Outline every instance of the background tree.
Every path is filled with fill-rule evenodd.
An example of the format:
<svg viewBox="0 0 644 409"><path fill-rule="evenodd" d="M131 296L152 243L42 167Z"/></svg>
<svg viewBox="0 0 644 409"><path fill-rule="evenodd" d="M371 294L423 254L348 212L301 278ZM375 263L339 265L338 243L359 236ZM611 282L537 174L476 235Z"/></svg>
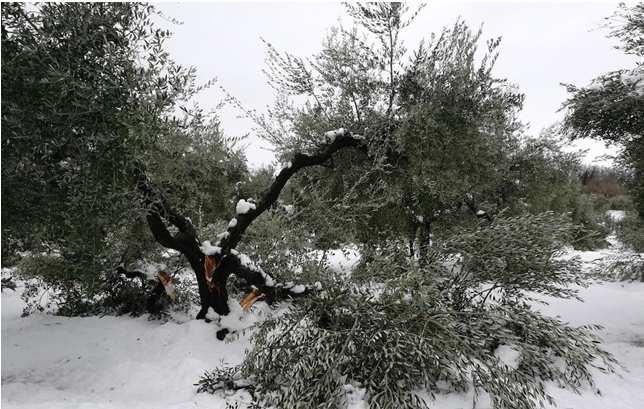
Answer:
<svg viewBox="0 0 644 409"><path fill-rule="evenodd" d="M462 216L461 208L475 216L477 212L487 213L478 207L483 203L495 203L497 199L496 187L503 174L503 164L507 162L511 151L517 147L520 124L515 116L522 106L523 95L505 81L494 76L492 72L498 53L499 39L489 40L479 63L476 59L481 31L473 32L459 20L451 29L444 29L442 33L426 45L422 44L414 54L401 84L400 115L402 119L400 128L395 132L401 148L405 154L404 171L400 178L404 181L405 203L411 216L410 221L424 231L421 247L428 242L433 222L452 223ZM493 211L488 205L487 212Z"/></svg>
<svg viewBox="0 0 644 409"><path fill-rule="evenodd" d="M181 67L172 61L162 46L170 32L156 27L153 21L156 15L152 6L135 3L63 4L45 3L34 7L13 3L2 3L2 128L3 262L10 262L16 249L30 250L35 253L46 250L58 258L60 274L44 274L50 283L78 296L82 293L89 299L103 285L105 272L141 257L151 247L139 194L136 190L136 175L146 170L161 188L184 200L187 213L198 221L218 216L228 207L234 181L246 172L245 158L224 139L217 122L212 122L199 111L185 108L186 101L199 89L194 83L194 70Z"/></svg>
<svg viewBox="0 0 644 409"><path fill-rule="evenodd" d="M644 5L638 4L631 8L622 4L617 12L609 19L610 35L621 41L621 48L625 53L634 55L639 59L633 69L624 69L607 73L595 78L589 86L581 87L566 85L568 91L571 95L563 105L567 109L564 124L565 129L573 139L588 137L619 144L622 148L620 163L632 172L631 180L632 189L640 219L644 217L644 114L644 62L640 61L644 53Z"/></svg>
<svg viewBox="0 0 644 409"><path fill-rule="evenodd" d="M500 195L498 191L512 151L518 146L521 126L516 117L524 96L504 80L494 76L493 69L498 53L499 39L490 40L484 50L479 50L481 32L472 32L461 20L409 54L400 38L400 33L413 19L417 12L403 5L363 4L348 7L348 11L358 24L354 29L335 28L324 42L322 51L308 59L277 51L273 45L268 44L268 78L280 95L274 109L265 117L255 117L263 136L277 147L281 159L285 164L292 152L322 142L326 130L341 127L364 135L370 153L347 152L337 156L329 167L309 170L295 178L296 192L293 203L301 209L301 220L317 231L344 232L367 246L377 246L385 238L406 236L412 255L415 247L426 248L434 225L443 218L447 225L461 219L476 220L480 205L485 202L490 213L496 206Z"/></svg>

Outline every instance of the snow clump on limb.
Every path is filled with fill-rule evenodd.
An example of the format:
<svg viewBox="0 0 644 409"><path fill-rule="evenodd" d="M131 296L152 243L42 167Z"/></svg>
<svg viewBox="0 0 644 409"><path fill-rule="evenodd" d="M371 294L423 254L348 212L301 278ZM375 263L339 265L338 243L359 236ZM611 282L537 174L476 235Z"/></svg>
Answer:
<svg viewBox="0 0 644 409"><path fill-rule="evenodd" d="M232 254L238 257L241 265L252 270L254 270L260 273L265 281L265 285L268 287L274 287L275 283L272 277L264 272L262 268L257 265L245 254L239 252L235 250L236 251L231 251Z"/></svg>
<svg viewBox="0 0 644 409"><path fill-rule="evenodd" d="M324 134L325 138L328 142L333 142L335 139L337 137L344 134L345 133L345 129L344 128L341 128L329 131L328 131Z"/></svg>
<svg viewBox="0 0 644 409"><path fill-rule="evenodd" d="M305 292L306 291L306 287L304 285L300 284L298 284L289 289L290 292L296 294L301 294Z"/></svg>
<svg viewBox="0 0 644 409"><path fill-rule="evenodd" d="M200 249L204 255L210 255L221 254L222 250L222 248L218 246L213 246L210 241L206 240L208 241L204 241L200 247Z"/></svg>
<svg viewBox="0 0 644 409"><path fill-rule="evenodd" d="M242 199L240 200L239 200L236 206L236 214L245 214L249 212L250 210L254 210L256 209L256 205L243 199Z"/></svg>

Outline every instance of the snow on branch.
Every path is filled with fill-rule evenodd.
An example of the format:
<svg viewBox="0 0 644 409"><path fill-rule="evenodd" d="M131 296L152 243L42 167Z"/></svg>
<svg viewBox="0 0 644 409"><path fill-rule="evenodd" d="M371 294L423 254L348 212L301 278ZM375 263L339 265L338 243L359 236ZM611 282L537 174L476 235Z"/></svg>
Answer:
<svg viewBox="0 0 644 409"><path fill-rule="evenodd" d="M325 132L325 143L318 148L316 152L310 154L302 153L295 153L288 166L282 169L257 203L252 203L242 199L236 204L236 221L229 223L227 230L228 236L222 237L218 244L225 252L236 247L248 226L259 216L276 202L283 188L291 177L301 169L312 166L321 165L331 159L333 154L340 150L350 148L358 149L366 153L367 147L362 136L353 134L343 128Z"/></svg>
<svg viewBox="0 0 644 409"><path fill-rule="evenodd" d="M236 206L236 214L241 215L241 214L245 214L252 210L256 210L256 205L253 203L242 199L240 200L239 200Z"/></svg>

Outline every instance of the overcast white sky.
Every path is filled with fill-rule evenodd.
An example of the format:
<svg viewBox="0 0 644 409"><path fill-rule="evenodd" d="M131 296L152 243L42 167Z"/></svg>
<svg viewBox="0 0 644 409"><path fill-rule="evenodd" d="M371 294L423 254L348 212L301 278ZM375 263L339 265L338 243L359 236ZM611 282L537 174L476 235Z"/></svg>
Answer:
<svg viewBox="0 0 644 409"><path fill-rule="evenodd" d="M473 28L483 24L483 38L502 36L501 51L495 72L516 84L527 96L521 119L531 124L530 132L535 134L561 117L557 112L567 95L560 83L586 84L594 77L607 71L634 67L634 58L614 49L615 40L605 38L606 31L599 26L617 7L618 1L444 1L430 0L405 37L409 49L413 48L423 38L453 23L460 16ZM279 48L298 55L307 56L317 52L328 28L340 21L347 26L350 22L340 3L302 2L298 3L212 2L185 3L164 3L157 6L163 13L185 23L170 28L175 34L168 44L170 53L180 64L197 66L199 80L203 82L213 78L246 106L262 111L273 102L274 94L261 71L264 66L265 51L260 36ZM249 162L253 166L270 163L274 158L268 146L251 135L246 142ZM230 108L220 114L225 132L230 135L241 135L251 131L252 125L248 120L238 118L239 113ZM223 97L216 87L201 94L198 101L205 108L213 108ZM606 151L601 143L585 143L592 151L593 157Z"/></svg>

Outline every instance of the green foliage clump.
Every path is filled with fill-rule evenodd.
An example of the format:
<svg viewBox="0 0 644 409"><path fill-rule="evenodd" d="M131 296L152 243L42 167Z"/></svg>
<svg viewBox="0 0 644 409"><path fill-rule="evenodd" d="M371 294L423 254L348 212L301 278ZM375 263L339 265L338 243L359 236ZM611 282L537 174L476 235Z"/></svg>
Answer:
<svg viewBox="0 0 644 409"><path fill-rule="evenodd" d="M627 211L624 218L616 222L615 223L615 231L618 239L636 252L644 252L644 221L632 212Z"/></svg>
<svg viewBox="0 0 644 409"><path fill-rule="evenodd" d="M608 228L602 223L604 219L604 213L597 212L595 209L596 205L592 196L585 194L580 194L573 199L571 215L572 220L576 225L576 232L570 243L577 249L586 250L591 250L607 246L605 238L609 232Z"/></svg>
<svg viewBox="0 0 644 409"><path fill-rule="evenodd" d="M154 21L158 14L153 6L140 3L43 3L32 6L16 3L2 3L2 198L2 263L17 262L19 250L37 254L54 250L58 256L50 273L36 264L27 269L76 303L82 299L93 300L109 286L133 292L129 285L115 285L106 278L119 264L128 265L153 255L152 238L146 225L140 196L136 189L136 178L144 171L167 195L172 195L198 227L222 216L229 208L235 182L247 173L244 156L230 139L224 137L217 121L196 108L186 108L188 102L202 87L195 85L195 70L175 63L164 48L170 32L157 26Z"/></svg>
<svg viewBox="0 0 644 409"><path fill-rule="evenodd" d="M562 257L565 251L565 244L570 242L575 232L575 225L564 216L559 216L551 212L534 215L527 214L511 217L500 217L488 225L483 225L470 232L458 232L438 245L432 256L433 263L443 267L451 264L450 269L458 270L457 280L449 285L455 294L465 294L467 290L491 282L504 293L504 297L510 296L525 300L528 292L563 298L573 297L576 291L572 286L583 284L584 280L577 262ZM459 260L450 262L453 255L459 255ZM491 292L491 288L486 288L486 292ZM473 302L467 298L466 303Z"/></svg>
<svg viewBox="0 0 644 409"><path fill-rule="evenodd" d="M255 261L267 271L271 272L279 282L307 282L312 283L317 281L321 266L320 251L316 251L314 243L314 235L304 225L295 223L293 219L292 208L280 206L264 214L250 226L246 235L246 240L239 246L239 250Z"/></svg>
<svg viewBox="0 0 644 409"><path fill-rule="evenodd" d="M511 153L505 173L505 177L499 187L500 206L509 207L513 213L519 214L526 211L533 213L538 213L551 210L560 213L571 211L574 207L574 201L581 194L578 174L580 167L580 156L575 153L567 153L562 150L563 142L559 136L556 127L549 127L537 138L527 138Z"/></svg>
<svg viewBox="0 0 644 409"><path fill-rule="evenodd" d="M523 103L523 95L505 80L492 75L501 39L488 40L479 64L475 56L480 50L481 29L474 33L463 21L459 21L450 29L445 29L431 41L418 47L400 82L398 114L402 119L394 135L406 159L401 163L401 182L407 196L405 205L411 206L413 213L428 219L462 201L468 194L480 201L494 196L495 187L502 176L503 164L517 141L514 132L521 128L516 116Z"/></svg>
<svg viewBox="0 0 644 409"><path fill-rule="evenodd" d="M59 253L51 252L23 257L17 265L17 272L19 277L25 280L25 289L21 295L26 305L23 311L23 317L35 311L41 311L55 307L59 308L63 312L68 312L72 315L85 315L91 311L89 299L82 297L81 293L94 292L94 288L90 290L82 287L83 283L91 286L91 282L81 283L76 282L69 273L67 264Z"/></svg>
<svg viewBox="0 0 644 409"><path fill-rule="evenodd" d="M579 153L564 152L561 138L557 127L553 126L545 130L539 138L525 139L510 156L504 178L498 186L499 199L496 205L490 208L504 208L512 214L518 215L527 212L535 214L547 211L570 215L572 221L577 225L576 232L569 243L578 249L593 249L607 245L604 238L609 232L603 225L605 210L599 208L602 204L597 196L584 191L579 175L582 171Z"/></svg>
<svg viewBox="0 0 644 409"><path fill-rule="evenodd" d="M634 211L626 211L624 217L618 220L611 217L607 216L607 224L615 234L622 247L620 252L615 255L607 257L594 271L596 277L601 280L618 281L640 281L644 282L644 223Z"/></svg>
<svg viewBox="0 0 644 409"><path fill-rule="evenodd" d="M610 257L603 262L595 271L595 275L599 280L618 281L639 281L644 282L644 255L641 253L626 253L614 257Z"/></svg>
<svg viewBox="0 0 644 409"><path fill-rule="evenodd" d="M198 301L196 281L193 273L187 271L182 264L181 254L147 252L147 258L131 265L131 269L145 276L127 277L116 269L92 275L93 280L79 280L77 275L70 271L68 262L58 252L53 251L46 253L24 255L16 267L15 275L25 283L25 291L20 295L26 305L23 311L24 317L36 311L46 311L65 316L80 316L106 314L139 316L149 312L148 302L151 291L158 283L154 274L164 270L171 276L177 299L172 300L163 294L154 306L155 312L150 318L169 318L172 312L188 313ZM146 270L150 275L145 274Z"/></svg>
<svg viewBox="0 0 644 409"><path fill-rule="evenodd" d="M469 195L478 202L495 200L497 184L504 173L508 154L517 142L515 133L521 128L516 116L524 97L515 87L493 73L500 40L492 38L481 48L482 31L472 30L460 19L409 52L402 40L404 30L411 24L418 12L407 5L398 3L347 5L348 13L356 23L354 29L334 28L324 42L322 51L307 59L280 52L268 43L268 71L271 84L279 91L279 99L267 117L256 117L262 136L275 145L280 159L286 164L296 151L306 152L324 141L325 132L339 127L364 136L366 151L347 151L335 156L328 167L306 170L291 181L295 185L293 197L307 210L304 221L321 234L321 246L336 242L339 233L347 240L375 246L390 236L415 235L423 223L420 218L430 224L461 207ZM305 100L305 104L294 104L295 99Z"/></svg>
<svg viewBox="0 0 644 409"><path fill-rule="evenodd" d="M624 69L606 73L595 78L589 86L579 87L572 85L565 86L570 95L564 105L567 109L563 128L574 138L589 137L617 144L622 148L619 161L630 174L630 189L640 218L644 218L644 145L642 141L644 134L644 117L641 113L644 106L644 66L640 61L631 69ZM638 4L632 7L621 4L609 24L611 31L609 35L622 41L621 49L625 52L641 58L644 54L642 39L644 35L644 5Z"/></svg>
<svg viewBox="0 0 644 409"><path fill-rule="evenodd" d="M190 75L169 60L160 47L168 33L150 24L151 7L140 4L63 4L45 3L30 10L22 4L4 3L2 7L2 123L3 145L2 187L5 200L2 207L3 235L31 241L33 248L44 242L52 244L66 241L63 258L77 257L80 265L99 252L101 239L114 221L132 216L134 196L127 196L133 173L140 166L144 149L167 131L162 116L186 88L179 83ZM145 66L136 62L138 58L147 59Z"/></svg>
<svg viewBox="0 0 644 409"><path fill-rule="evenodd" d="M576 297L573 287L584 283L578 263L562 259L565 242L575 229L565 218L547 213L496 219L490 224L459 232L435 245L428 264L422 265L412 258L394 259L388 252L401 252L392 245L383 251L383 256L366 268L375 269L372 282L354 281L348 276L330 276L323 281L324 292L294 304L286 313L263 324L254 335L252 348L240 367L222 369L205 375L199 382L200 391L216 392L227 388L220 375L225 373L232 383L250 385L258 402L284 408L341 407L347 403L347 384L364 390L370 408L427 408L429 403L417 393L422 388L432 394L449 390L462 391L470 387L490 394L494 408L532 409L553 399L544 389L548 381L579 392L584 385L592 383L591 368L610 372L615 360L598 345L593 326L574 328L555 318L544 316L527 301L542 300L546 296L563 298ZM516 359L508 359L502 351L515 350Z"/></svg>

